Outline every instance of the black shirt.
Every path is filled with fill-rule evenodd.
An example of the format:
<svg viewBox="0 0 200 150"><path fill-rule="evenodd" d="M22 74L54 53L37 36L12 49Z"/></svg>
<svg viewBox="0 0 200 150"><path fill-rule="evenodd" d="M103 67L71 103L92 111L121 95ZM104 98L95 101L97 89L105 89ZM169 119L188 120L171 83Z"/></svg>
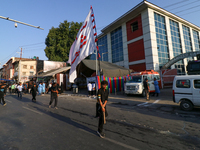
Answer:
<svg viewBox="0 0 200 150"><path fill-rule="evenodd" d="M101 99L101 102L104 104L105 101L108 101L108 96L109 94L107 88L104 92L104 88L103 90L102 88L98 90L97 99L97 100Z"/></svg>
<svg viewBox="0 0 200 150"><path fill-rule="evenodd" d="M57 86L53 87L52 85L51 89L51 94L53 97L57 97L57 92L52 92L52 91L56 91L57 90Z"/></svg>
<svg viewBox="0 0 200 150"><path fill-rule="evenodd" d="M0 97L3 97L6 93L6 87L0 87Z"/></svg>
<svg viewBox="0 0 200 150"><path fill-rule="evenodd" d="M144 89L148 90L149 84L148 82L144 81L143 84L144 85Z"/></svg>
<svg viewBox="0 0 200 150"><path fill-rule="evenodd" d="M35 94L36 96L37 91L37 87L35 86L34 88L34 85L31 89L32 94Z"/></svg>

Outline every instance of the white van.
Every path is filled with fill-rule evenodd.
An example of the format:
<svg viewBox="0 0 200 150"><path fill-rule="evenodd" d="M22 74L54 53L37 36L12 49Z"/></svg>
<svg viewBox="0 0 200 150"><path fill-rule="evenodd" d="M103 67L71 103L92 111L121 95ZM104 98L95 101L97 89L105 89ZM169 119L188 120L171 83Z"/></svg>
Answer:
<svg viewBox="0 0 200 150"><path fill-rule="evenodd" d="M155 92L155 87L153 83L153 79L156 78L160 83L160 77L158 73L153 71L153 70L149 71L145 71L137 73L132 73L131 76L131 80L127 81L125 85L125 94L129 95L130 94L138 94L143 96L147 96L146 95L144 88L143 83L145 79L148 79L149 86L150 88L150 92Z"/></svg>
<svg viewBox="0 0 200 150"><path fill-rule="evenodd" d="M176 103L180 103L180 106L182 110L186 110L187 111L192 110L194 106L200 106L200 75L188 75L186 76L177 76L174 78L173 85L173 101Z"/></svg>

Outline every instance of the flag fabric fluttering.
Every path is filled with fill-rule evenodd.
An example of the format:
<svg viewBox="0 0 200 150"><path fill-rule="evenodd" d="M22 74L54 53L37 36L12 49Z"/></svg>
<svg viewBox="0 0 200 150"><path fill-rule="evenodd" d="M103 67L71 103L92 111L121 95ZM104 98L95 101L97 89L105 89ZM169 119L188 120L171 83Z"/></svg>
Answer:
<svg viewBox="0 0 200 150"><path fill-rule="evenodd" d="M76 70L76 66L84 59L88 56L92 54L96 48L95 38L96 34L95 32L94 34L94 30L96 27L96 25L94 25L94 16L92 7L91 6L89 13L86 18L82 26L79 31L73 44L71 47L69 57L68 63L72 64L71 65L71 69L69 75L69 82L74 83L75 78L77 77Z"/></svg>

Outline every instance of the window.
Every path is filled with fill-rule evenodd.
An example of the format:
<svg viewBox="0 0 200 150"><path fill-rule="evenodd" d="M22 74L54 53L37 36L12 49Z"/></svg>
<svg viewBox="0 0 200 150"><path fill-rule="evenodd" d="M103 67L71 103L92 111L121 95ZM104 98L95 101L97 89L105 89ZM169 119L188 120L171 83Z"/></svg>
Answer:
<svg viewBox="0 0 200 150"><path fill-rule="evenodd" d="M34 72L32 71L30 71L30 75L33 76L34 74Z"/></svg>
<svg viewBox="0 0 200 150"><path fill-rule="evenodd" d="M107 39L107 35L104 36L98 39L99 51L101 57L100 58L101 61L108 61L108 52ZM95 52L91 55L90 59L92 60L96 60L96 54L95 53L97 52Z"/></svg>
<svg viewBox="0 0 200 150"><path fill-rule="evenodd" d="M155 77L157 81L158 80L159 81L160 80L160 76L158 75L154 75L154 79Z"/></svg>
<svg viewBox="0 0 200 150"><path fill-rule="evenodd" d="M196 88L200 89L200 80L194 80L194 88Z"/></svg>
<svg viewBox="0 0 200 150"><path fill-rule="evenodd" d="M26 69L27 69L27 65L23 65L23 68Z"/></svg>
<svg viewBox="0 0 200 150"><path fill-rule="evenodd" d="M26 72L22 72L22 75L26 75Z"/></svg>
<svg viewBox="0 0 200 150"><path fill-rule="evenodd" d="M191 35L189 27L187 27L183 25L183 32L184 38L185 48L186 52L192 52L192 46L191 39ZM187 58L187 61L194 60L192 59L194 58L191 57Z"/></svg>
<svg viewBox="0 0 200 150"><path fill-rule="evenodd" d="M190 88L190 80L177 80L176 83L176 87L179 88Z"/></svg>
<svg viewBox="0 0 200 150"><path fill-rule="evenodd" d="M193 35L195 48L195 51L199 51L200 49L200 41L198 32L193 30Z"/></svg>
<svg viewBox="0 0 200 150"><path fill-rule="evenodd" d="M135 22L131 24L131 29L133 33L135 31L138 30L138 21Z"/></svg>
<svg viewBox="0 0 200 150"><path fill-rule="evenodd" d="M123 53L123 49L122 34L122 28L120 27L111 32L111 42L112 58L112 62L114 63L119 62L124 60Z"/></svg>
<svg viewBox="0 0 200 150"><path fill-rule="evenodd" d="M156 13L154 13L155 25L156 32L157 46L159 62L159 67L161 67L169 61L169 53L168 44L167 33L166 28L165 17L160 15Z"/></svg>
<svg viewBox="0 0 200 150"><path fill-rule="evenodd" d="M34 67L32 66L30 66L30 69L34 69Z"/></svg>

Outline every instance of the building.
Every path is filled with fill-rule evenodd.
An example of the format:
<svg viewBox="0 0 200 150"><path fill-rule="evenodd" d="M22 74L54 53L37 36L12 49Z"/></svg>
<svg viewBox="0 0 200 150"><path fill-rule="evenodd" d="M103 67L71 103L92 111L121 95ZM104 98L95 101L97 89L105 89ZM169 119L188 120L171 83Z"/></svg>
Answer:
<svg viewBox="0 0 200 150"><path fill-rule="evenodd" d="M164 9L157 6L147 1L142 1L142 2L120 17L102 29L102 33L98 37L98 41L99 49L101 56L101 60L111 62L124 67L129 68L135 71L151 70L151 69L159 71L162 66L170 60L179 54L194 51L200 51L200 43L199 39L200 33L200 27L197 26ZM189 58L180 61L171 66L171 69L177 68L179 74L184 74L185 72L188 60L194 59L193 58ZM91 59L95 59L95 54L92 54Z"/></svg>
<svg viewBox="0 0 200 150"><path fill-rule="evenodd" d="M37 64L35 59L21 58L21 59L17 57L11 57L3 66L3 74L2 78L5 79L9 79L9 80L13 79L17 81L17 82L19 81L24 82L29 81L29 77L35 75L36 73L36 64Z"/></svg>

